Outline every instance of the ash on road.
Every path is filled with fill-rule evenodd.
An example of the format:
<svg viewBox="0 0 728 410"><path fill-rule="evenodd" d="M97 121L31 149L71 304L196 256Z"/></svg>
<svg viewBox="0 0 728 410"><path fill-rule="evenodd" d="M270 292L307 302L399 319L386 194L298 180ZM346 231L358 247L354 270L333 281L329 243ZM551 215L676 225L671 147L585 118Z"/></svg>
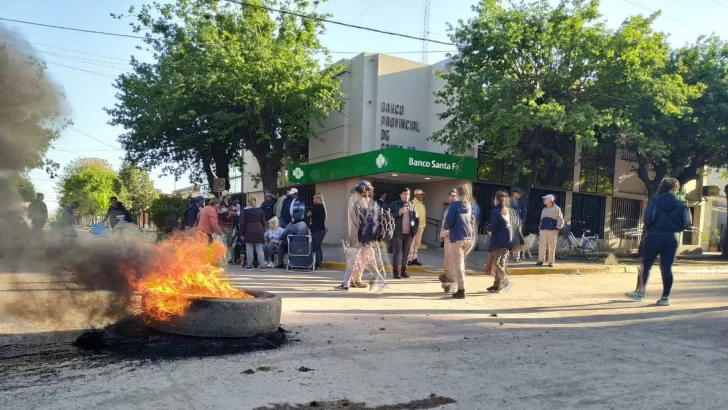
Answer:
<svg viewBox="0 0 728 410"><path fill-rule="evenodd" d="M523 409L684 408L723 409L728 399L725 384L728 365L728 275L678 274L670 308L651 305L659 296L659 274L649 287L649 303L626 302L622 294L634 287L633 275L562 275L513 277L514 286L509 293L495 296L484 291L493 279L468 276L469 298L459 302L444 295L435 277L420 277L394 282L379 296L362 289L341 294L330 290L339 280L339 273L300 274L244 272L238 269L231 272L235 285L271 291L284 297L282 322L291 337L301 341L272 350L179 360L136 360L124 356L80 351L71 344L88 325L71 312L63 322L29 323L0 313L0 348L5 359L10 351L16 362L0 361L0 408L49 409L103 408L110 409L244 409L309 408L312 401L326 409L340 403L357 403L366 408L411 408L394 406L425 400L432 394L457 401L430 408L453 409ZM28 273L14 278L28 283L22 295L37 297L58 287L42 275ZM0 273L0 299L19 296ZM43 361L29 362L22 355L43 356Z"/></svg>

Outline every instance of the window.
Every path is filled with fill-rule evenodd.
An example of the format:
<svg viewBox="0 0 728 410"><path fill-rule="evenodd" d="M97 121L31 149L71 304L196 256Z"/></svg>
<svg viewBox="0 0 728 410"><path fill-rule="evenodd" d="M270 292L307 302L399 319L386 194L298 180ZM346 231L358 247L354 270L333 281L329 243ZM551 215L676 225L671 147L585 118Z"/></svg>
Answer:
<svg viewBox="0 0 728 410"><path fill-rule="evenodd" d="M614 177L614 166L616 151L616 147L615 143L602 140L597 147L583 147L581 157L580 192L591 193L605 195L612 195L613 191Z"/></svg>
<svg viewBox="0 0 728 410"><path fill-rule="evenodd" d="M506 161L503 159L496 159L495 154L484 152L479 149L478 162L478 166L477 181L484 181L501 183L505 183L507 178L512 177L507 173L513 171L507 171Z"/></svg>
<svg viewBox="0 0 728 410"><path fill-rule="evenodd" d="M640 200L615 197L612 200L612 207L610 223L610 238L616 238L631 239L637 237L642 211L642 201Z"/></svg>

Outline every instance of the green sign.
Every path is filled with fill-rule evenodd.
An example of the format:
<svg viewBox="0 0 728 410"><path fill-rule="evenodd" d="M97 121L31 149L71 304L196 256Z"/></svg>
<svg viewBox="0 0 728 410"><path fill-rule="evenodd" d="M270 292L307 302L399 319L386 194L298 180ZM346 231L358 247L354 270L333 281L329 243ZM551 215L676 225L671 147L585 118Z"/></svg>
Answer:
<svg viewBox="0 0 728 410"><path fill-rule="evenodd" d="M477 159L470 157L466 157L397 148L387 148L311 164L292 164L288 169L288 177L290 182L297 184L307 184L384 173L403 173L463 179L475 179L477 170Z"/></svg>

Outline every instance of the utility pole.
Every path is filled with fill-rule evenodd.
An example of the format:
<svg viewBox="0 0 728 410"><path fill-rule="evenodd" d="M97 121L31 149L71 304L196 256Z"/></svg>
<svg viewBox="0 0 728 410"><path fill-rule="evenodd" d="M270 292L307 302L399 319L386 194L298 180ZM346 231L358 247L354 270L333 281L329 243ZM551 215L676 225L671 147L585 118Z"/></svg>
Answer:
<svg viewBox="0 0 728 410"><path fill-rule="evenodd" d="M245 163L244 159L245 147L243 142L241 142L241 151L240 153L241 157L240 170L241 200L241 207L245 208L244 207L247 202L247 198L245 198L244 181L244 173Z"/></svg>
<svg viewBox="0 0 728 410"><path fill-rule="evenodd" d="M423 38L422 45L422 49L421 62L426 63L428 62L429 31L430 19L430 0L423 0L423 13L422 34Z"/></svg>

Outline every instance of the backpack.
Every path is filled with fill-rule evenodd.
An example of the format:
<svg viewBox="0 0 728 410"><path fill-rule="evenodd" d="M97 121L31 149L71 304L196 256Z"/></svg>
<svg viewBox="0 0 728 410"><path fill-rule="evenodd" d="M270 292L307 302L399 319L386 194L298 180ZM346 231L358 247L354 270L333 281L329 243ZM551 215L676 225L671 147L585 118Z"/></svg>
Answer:
<svg viewBox="0 0 728 410"><path fill-rule="evenodd" d="M379 241L389 242L393 238L395 227L395 221L389 209L380 209L379 216L379 222L376 233L376 239Z"/></svg>
<svg viewBox="0 0 728 410"><path fill-rule="evenodd" d="M359 224L358 239L361 244L366 244L377 240L377 234L379 223L380 208L377 206L365 209L361 206L357 206L357 212L364 212L364 222Z"/></svg>

